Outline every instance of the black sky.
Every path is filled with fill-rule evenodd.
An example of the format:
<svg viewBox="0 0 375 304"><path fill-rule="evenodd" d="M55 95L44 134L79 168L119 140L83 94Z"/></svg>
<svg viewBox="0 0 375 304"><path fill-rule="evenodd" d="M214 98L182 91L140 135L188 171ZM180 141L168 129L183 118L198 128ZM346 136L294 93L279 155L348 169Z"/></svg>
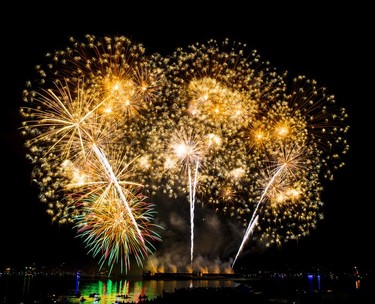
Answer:
<svg viewBox="0 0 375 304"><path fill-rule="evenodd" d="M25 83L34 73L34 66L41 63L46 52L66 48L69 36L80 38L85 34L104 35L123 35L144 45L148 51L168 55L178 47L184 47L195 42L204 42L212 38L219 41L226 38L247 44L249 50L256 49L264 60L268 60L280 71L288 70L290 75L305 75L316 80L336 96L336 101L348 110L351 126L349 137L351 147L346 167L336 172L335 181L326 183L323 195L325 220L319 222L316 231L296 245L287 245L282 249L272 250L248 257L249 261L268 261L312 263L340 263L355 264L373 267L374 246L373 180L373 104L374 100L373 49L370 45L374 37L369 7L358 1L333 7L313 1L308 4L270 3L254 4L250 1L240 4L233 1L223 4L215 2L204 8L200 2L176 3L176 7L144 3L137 6L102 4L98 7L92 4L78 6L65 1L50 7L39 4L10 4L9 9L4 9L1 21L1 60L2 84L1 155L2 165L0 230L1 234L0 267L7 265L68 261L78 263L91 258L86 256L83 243L75 237L70 227L61 227L51 222L37 196L37 191L30 181L31 167L24 154L23 141L19 133L20 120L18 112Z"/></svg>

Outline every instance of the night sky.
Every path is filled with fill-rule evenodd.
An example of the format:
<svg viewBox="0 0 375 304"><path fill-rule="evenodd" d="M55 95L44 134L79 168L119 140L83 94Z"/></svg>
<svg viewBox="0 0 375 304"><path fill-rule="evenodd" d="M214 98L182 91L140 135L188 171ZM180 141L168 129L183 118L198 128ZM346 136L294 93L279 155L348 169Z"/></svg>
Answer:
<svg viewBox="0 0 375 304"><path fill-rule="evenodd" d="M32 4L9 4L10 8L4 9L1 21L1 69L2 75L1 164L1 211L0 228L1 234L0 267L11 265L70 263L75 264L92 263L92 257L86 253L82 240L76 239L71 227L52 224L43 206L38 200L38 190L31 182L31 165L26 158L19 129L21 121L18 113L25 84L34 74L34 66L42 62L47 52L66 48L70 35L80 39L86 34L115 36L122 35L143 44L149 53L157 52L164 56L170 54L178 47L185 47L196 42L205 42L212 38L219 41L225 38L248 44L248 50L257 49L263 60L269 60L272 66L281 71L287 70L293 76L304 75L318 82L336 96L336 102L347 109L351 126L348 138L351 148L346 160L347 165L335 173L335 181L324 183L323 199L325 220L318 222L317 229L299 243L287 244L281 248L262 251L247 255L241 262L251 264L270 263L331 264L368 267L373 267L374 246L373 177L374 168L373 155L373 105L374 100L373 49L370 45L373 36L370 8L356 1L354 6L344 5L330 7L311 0L309 5L261 4L253 5L249 1L246 7L233 1L224 4L213 4L208 8L201 7L201 3L188 2L177 8L144 3L138 7L132 6L94 7L92 3L86 7L79 8L65 1L58 4L62 7L44 7Z"/></svg>

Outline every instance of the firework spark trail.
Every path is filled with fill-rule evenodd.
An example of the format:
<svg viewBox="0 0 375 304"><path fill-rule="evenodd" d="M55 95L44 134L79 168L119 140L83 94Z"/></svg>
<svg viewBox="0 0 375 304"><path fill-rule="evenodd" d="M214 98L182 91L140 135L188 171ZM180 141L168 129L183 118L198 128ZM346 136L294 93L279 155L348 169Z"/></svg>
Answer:
<svg viewBox="0 0 375 304"><path fill-rule="evenodd" d="M133 224L136 229L138 235L143 244L144 244L144 239L135 219L128 202L124 194L122 189L119 184L110 164L109 164L107 159L102 151L95 145L93 145L93 149L101 162L105 168L110 178L111 182L113 182L119 195L127 210Z"/></svg>
<svg viewBox="0 0 375 304"><path fill-rule="evenodd" d="M232 264L232 268L233 268L236 261L239 255L242 251L244 245L247 240L251 235L254 229L258 222L259 216L260 215L255 215L257 216L253 219L255 220L250 221L249 225L246 231L244 238Z"/></svg>
<svg viewBox="0 0 375 304"><path fill-rule="evenodd" d="M196 199L196 195L198 184L198 179L201 163L204 158L207 147L204 138L206 137L201 134L197 135L192 128L188 128L184 125L185 130L181 129L173 134L170 146L172 157L167 157L165 165L168 169L167 172L169 178L173 179L180 178L175 182L180 184L174 190L178 189L182 193L186 193L187 198L189 203L190 217L190 265L192 270L194 255L194 216ZM184 173L185 178L181 180L181 173ZM176 166L178 164L181 166Z"/></svg>
<svg viewBox="0 0 375 304"><path fill-rule="evenodd" d="M191 169L189 164L188 169L189 191L190 212L190 236L191 242L190 247L191 245L190 254L190 261L192 267L193 262L194 242L194 200L192 188L193 186L192 184Z"/></svg>
<svg viewBox="0 0 375 304"><path fill-rule="evenodd" d="M233 268L236 261L243 248L244 245L247 241L252 231L256 224L258 217L257 212L259 208L259 207L268 191L268 190L273 183L276 178L283 170L286 166L287 165L285 162L284 164L280 166L268 183L263 192L257 204L250 221L245 233L242 241L238 251L232 264L232 268Z"/></svg>
<svg viewBox="0 0 375 304"><path fill-rule="evenodd" d="M191 255L190 253L191 261L191 268L193 264L194 254L194 216L195 202L196 190L198 173L199 163L199 157L196 161L196 165L194 175L194 181L192 182L191 172L191 168L189 164L188 169L189 187L189 191L190 211L190 219L191 239Z"/></svg>

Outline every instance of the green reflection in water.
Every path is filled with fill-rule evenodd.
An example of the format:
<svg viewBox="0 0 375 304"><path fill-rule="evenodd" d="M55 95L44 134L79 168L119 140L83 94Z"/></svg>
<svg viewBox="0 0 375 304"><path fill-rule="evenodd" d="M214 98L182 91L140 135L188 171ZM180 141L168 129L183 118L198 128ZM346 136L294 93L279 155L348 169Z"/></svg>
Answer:
<svg viewBox="0 0 375 304"><path fill-rule="evenodd" d="M152 299L157 297L158 295L156 292L157 286L150 285L149 282L139 281L131 281L126 280L114 281L111 280L103 281L100 280L96 282L81 282L81 286L80 291L82 296L86 299L85 303L94 303L95 299L93 296L95 293L100 298L99 302L102 304L111 304L116 301L125 303L134 302L138 302L142 299Z"/></svg>

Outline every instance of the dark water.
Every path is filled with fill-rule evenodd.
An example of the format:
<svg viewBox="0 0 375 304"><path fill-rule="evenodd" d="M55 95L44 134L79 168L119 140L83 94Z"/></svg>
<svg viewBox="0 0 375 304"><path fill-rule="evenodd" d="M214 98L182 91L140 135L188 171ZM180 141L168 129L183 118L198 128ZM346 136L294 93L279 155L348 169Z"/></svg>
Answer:
<svg viewBox="0 0 375 304"><path fill-rule="evenodd" d="M111 304L116 302L131 303L150 302L161 297L164 292L168 293L183 289L214 288L235 288L246 286L256 293L262 295L262 303L309 303L313 304L332 303L375 303L375 292L373 282L362 280L345 279L341 280L318 276L309 276L294 278L250 279L232 280L228 279L170 280L115 279L101 278L81 278L75 275L67 276L4 276L0 277L0 303L4 304L23 303L79 303L83 296L86 304L91 303L106 304ZM93 295L97 294L97 300Z"/></svg>

